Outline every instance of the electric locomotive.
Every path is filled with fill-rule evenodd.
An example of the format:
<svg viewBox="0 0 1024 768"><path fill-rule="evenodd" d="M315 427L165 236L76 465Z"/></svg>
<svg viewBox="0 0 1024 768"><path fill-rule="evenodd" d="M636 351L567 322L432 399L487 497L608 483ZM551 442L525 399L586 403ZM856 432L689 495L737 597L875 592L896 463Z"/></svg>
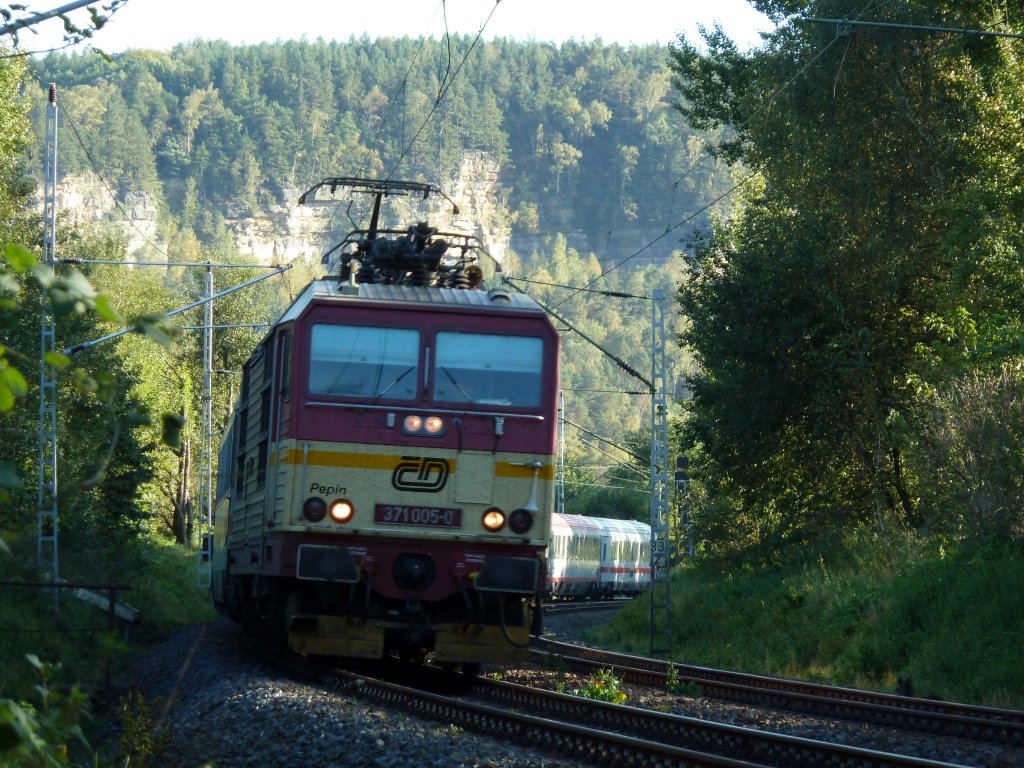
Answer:
<svg viewBox="0 0 1024 768"><path fill-rule="evenodd" d="M339 265L334 277L313 281L282 316L245 365L241 394L220 448L212 559L213 601L251 632L300 653L324 656L426 658L474 670L481 663L525 657L530 632L540 633L540 601L547 579L546 552L554 502L554 466L560 337L540 307L524 294L482 289L478 243L468 235L440 231L426 223L390 230L381 224L381 204L386 198L440 194L431 184L333 177L311 188L299 202L334 198L338 190L371 196L370 226L353 230L327 254Z"/></svg>

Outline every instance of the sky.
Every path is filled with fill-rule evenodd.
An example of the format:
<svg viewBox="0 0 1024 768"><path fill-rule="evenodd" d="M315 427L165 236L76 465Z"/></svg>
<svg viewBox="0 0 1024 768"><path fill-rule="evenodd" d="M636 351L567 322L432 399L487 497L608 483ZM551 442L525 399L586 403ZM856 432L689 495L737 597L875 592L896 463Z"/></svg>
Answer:
<svg viewBox="0 0 1024 768"><path fill-rule="evenodd" d="M547 0L399 0L185 0L129 0L93 38L94 46L109 53L135 47L168 50L178 43L198 39L222 39L234 44L305 38L346 39L353 36L442 37L445 30L444 8L449 31L473 36L484 26L483 39L505 38L554 42L602 40L607 43L631 44L670 43L681 32L696 42L698 23L710 28L717 21L742 50L761 42L757 31L771 29L770 22L751 8L745 0ZM22 48L31 52L61 45L63 29L59 18L37 24L37 35L24 30L19 34ZM65 0L29 0L30 11L41 12L63 6ZM71 15L83 25L88 17L83 9Z"/></svg>

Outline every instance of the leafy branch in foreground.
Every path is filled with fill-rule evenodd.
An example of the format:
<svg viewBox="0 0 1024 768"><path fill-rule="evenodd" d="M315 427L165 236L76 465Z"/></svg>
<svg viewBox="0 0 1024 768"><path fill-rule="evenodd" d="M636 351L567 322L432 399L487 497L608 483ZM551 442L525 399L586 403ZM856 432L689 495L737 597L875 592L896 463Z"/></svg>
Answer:
<svg viewBox="0 0 1024 768"><path fill-rule="evenodd" d="M59 666L40 661L36 656L29 654L25 658L36 669L40 682L35 688L38 696L38 707L25 702L19 703L9 699L0 699L0 762L30 768L68 765L67 746L73 739L90 748L81 728L81 720L87 716L87 696L76 686L66 695L50 687Z"/></svg>
<svg viewBox="0 0 1024 768"><path fill-rule="evenodd" d="M25 281L34 282L45 294L56 320L92 312L100 320L120 324L124 322L106 296L97 293L86 277L75 270L60 276L50 266L43 264L23 245L12 243L3 246L0 261L0 416L11 411L19 400L28 394L28 383L21 369L37 364L37 358L4 342L9 333L17 329L24 310L23 290ZM67 375L72 386L80 392L96 394L103 402L109 403L116 388L114 378L108 371L90 371L74 365L70 355L55 351L46 351L42 360ZM165 347L170 347L174 334L163 315L147 314L132 321L131 331L145 336ZM0 504L10 502L12 492L20 483L14 464L8 461L0 461ZM163 439L169 444L175 444L181 427L175 414L163 417ZM105 461L92 479L87 481L82 487L95 484L107 465ZM149 423L149 417L144 414L133 414L132 424ZM117 443L117 431L107 456L108 462Z"/></svg>
<svg viewBox="0 0 1024 768"><path fill-rule="evenodd" d="M111 0L106 4L99 7L106 13L97 10L94 3L70 3L53 10L38 12L34 12L26 5L19 3L0 7L0 15L5 23L0 26L0 34L11 34L16 44L20 42L18 32L27 29L35 33L31 28L40 23L56 17L62 21L64 29L64 46L72 46L92 38L96 32L103 28L115 12L127 2L127 0ZM77 24L67 12L80 9L84 5L89 15L88 23Z"/></svg>
<svg viewBox="0 0 1024 768"><path fill-rule="evenodd" d="M18 244L7 244L3 251L3 260L0 264L0 330L16 328L21 309L20 299L22 288L17 276L28 274L46 293L55 316L59 318L93 311L101 319L111 322L120 322L121 318L113 309L105 296L98 295L83 275L75 270L64 276L58 276L51 267L39 263L28 249ZM25 376L12 364L12 358L28 362L28 355L0 343L0 413L8 411L13 407L17 398L24 397L27 391ZM45 361L61 371L70 367L71 359L59 352L46 352ZM75 379L88 389L89 385L86 378L80 376Z"/></svg>

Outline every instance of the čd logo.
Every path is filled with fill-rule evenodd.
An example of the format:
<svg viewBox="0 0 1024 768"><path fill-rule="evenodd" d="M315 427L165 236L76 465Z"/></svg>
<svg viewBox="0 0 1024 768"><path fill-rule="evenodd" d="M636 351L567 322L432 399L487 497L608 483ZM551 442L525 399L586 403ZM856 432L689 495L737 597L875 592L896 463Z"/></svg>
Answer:
<svg viewBox="0 0 1024 768"><path fill-rule="evenodd" d="M439 492L444 488L450 472L449 463L444 459L403 456L401 462L395 467L391 481L394 488L399 490L425 492Z"/></svg>

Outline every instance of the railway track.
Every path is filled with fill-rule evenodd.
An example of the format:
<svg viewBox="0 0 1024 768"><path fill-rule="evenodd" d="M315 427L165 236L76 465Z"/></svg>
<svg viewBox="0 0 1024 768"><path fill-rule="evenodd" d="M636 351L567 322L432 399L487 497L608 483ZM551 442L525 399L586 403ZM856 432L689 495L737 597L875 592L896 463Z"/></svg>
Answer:
<svg viewBox="0 0 1024 768"><path fill-rule="evenodd" d="M627 739L647 762L635 763L642 765L719 765L723 762L700 762L709 759L737 760L742 765L802 767L839 766L854 768L939 767L953 764L759 730L579 697L511 683L481 678L473 685L472 694L519 713L530 712L548 722L588 723L591 730L600 729L610 739Z"/></svg>
<svg viewBox="0 0 1024 768"><path fill-rule="evenodd" d="M623 600L606 600L601 601L557 602L544 604L543 611L545 615L557 615L561 614L595 612L613 610L619 609L630 602Z"/></svg>
<svg viewBox="0 0 1024 768"><path fill-rule="evenodd" d="M824 685L780 678L731 672L693 665L674 663L674 677L679 683L696 685L703 696L820 716L839 718L936 734L950 735L1003 745L1024 746L1024 712L983 707ZM558 657L570 670L587 672L600 668L611 669L621 680L665 688L668 681L669 662L535 638L535 656L542 660Z"/></svg>
<svg viewBox="0 0 1024 768"><path fill-rule="evenodd" d="M485 678L465 678L439 669L419 667L412 686L371 676L325 667L298 657L283 657L266 649L255 648L261 659L317 686L428 719L588 763L630 766L690 766L694 768L757 768L765 766L842 766L846 768L949 768L955 764L781 734L621 705Z"/></svg>

